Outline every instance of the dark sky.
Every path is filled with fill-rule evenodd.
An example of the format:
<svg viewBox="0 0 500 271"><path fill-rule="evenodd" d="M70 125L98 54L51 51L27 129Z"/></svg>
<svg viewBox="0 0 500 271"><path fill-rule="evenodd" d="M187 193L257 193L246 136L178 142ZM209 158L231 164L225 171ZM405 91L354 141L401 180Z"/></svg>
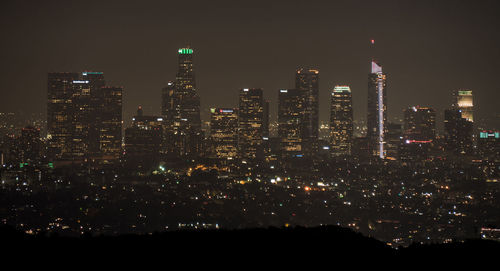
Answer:
<svg viewBox="0 0 500 271"><path fill-rule="evenodd" d="M205 120L210 106L236 106L238 89L244 87L262 87L271 103L272 112L276 113L278 88L293 88L295 70L299 67L313 67L320 69L321 120L328 120L329 91L336 84L349 84L353 92L355 119L365 118L366 113L367 79L370 57L374 54L388 74L388 102L390 119L401 115L404 108L411 105L427 105L435 108L439 114L451 104L451 91L456 88L471 88L475 93L476 119L485 119L490 126L500 127L500 1L395 0L351 1L129 1L71 1L40 1L2 0L0 11L0 111L45 112L47 71L103 71L109 85L124 86L124 118L129 120L138 105L143 105L147 114L160 114L160 91L167 81L176 78L177 48L189 45L195 49L195 65L198 88ZM376 48L371 50L369 42L372 38L376 40Z"/></svg>

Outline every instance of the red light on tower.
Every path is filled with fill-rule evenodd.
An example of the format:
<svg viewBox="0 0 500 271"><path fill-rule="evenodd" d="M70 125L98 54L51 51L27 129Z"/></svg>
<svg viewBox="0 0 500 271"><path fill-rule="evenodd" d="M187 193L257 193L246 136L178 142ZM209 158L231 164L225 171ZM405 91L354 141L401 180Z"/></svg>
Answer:
<svg viewBox="0 0 500 271"><path fill-rule="evenodd" d="M371 39L371 44L374 45L375 41L374 39Z"/></svg>

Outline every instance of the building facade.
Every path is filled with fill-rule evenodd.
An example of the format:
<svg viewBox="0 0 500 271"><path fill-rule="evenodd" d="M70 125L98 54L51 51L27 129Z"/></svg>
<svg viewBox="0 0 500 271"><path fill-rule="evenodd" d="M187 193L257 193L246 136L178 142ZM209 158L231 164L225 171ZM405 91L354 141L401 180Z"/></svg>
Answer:
<svg viewBox="0 0 500 271"><path fill-rule="evenodd" d="M461 114L462 117L471 122L474 122L473 111L474 113L473 102L473 95L472 90L454 90L453 93L453 108L459 110Z"/></svg>
<svg viewBox="0 0 500 271"><path fill-rule="evenodd" d="M212 151L212 156L216 158L227 159L233 159L237 157L238 153L238 110L235 108L211 108L210 131L210 135Z"/></svg>
<svg viewBox="0 0 500 271"><path fill-rule="evenodd" d="M48 149L48 154L51 159L61 159L68 156L72 153L72 138L75 128L75 124L73 118L73 114L75 110L74 95L76 91L72 83L80 78L78 73L71 73L59 72L57 73L48 73L48 92L47 115Z"/></svg>
<svg viewBox="0 0 500 271"><path fill-rule="evenodd" d="M302 98L303 96L300 90L294 89L283 89L279 91L278 98L279 102L278 109L278 136L280 140L280 153L283 158L291 157L295 157L298 155L303 155L302 146L302 117L303 107Z"/></svg>
<svg viewBox="0 0 500 271"><path fill-rule="evenodd" d="M352 98L351 90L349 86L335 86L331 93L330 120L330 149L333 155L350 155L352 146L353 134L353 121Z"/></svg>
<svg viewBox="0 0 500 271"><path fill-rule="evenodd" d="M370 149L372 154L381 158L385 158L386 154L385 145L385 135L387 131L387 86L386 79L387 75L382 70L382 66L378 63L372 60L371 65L371 73L369 74L368 87L368 99L367 132L367 136L370 142Z"/></svg>
<svg viewBox="0 0 500 271"><path fill-rule="evenodd" d="M493 161L500 161L500 131L496 130L484 130L480 131L478 139L478 153L481 159Z"/></svg>
<svg viewBox="0 0 500 271"><path fill-rule="evenodd" d="M387 126L387 131L385 139L386 139L386 157L384 158L391 160L400 160L400 157L401 147L403 139L403 129L401 124L393 123L388 123Z"/></svg>
<svg viewBox="0 0 500 271"><path fill-rule="evenodd" d="M138 169L142 171L148 171L154 168L159 164L163 140L163 133L164 127L163 118L158 116L144 116L140 106L137 113L133 118L133 121L131 126L125 129L125 140L124 159L127 167Z"/></svg>
<svg viewBox="0 0 500 271"><path fill-rule="evenodd" d="M458 155L470 155L473 150L473 123L464 118L462 118L462 114L459 109L445 109L444 119L446 148L445 148L448 153Z"/></svg>
<svg viewBox="0 0 500 271"><path fill-rule="evenodd" d="M200 99L197 92L193 60L194 50L190 48L180 48L178 51L178 70L175 81L168 81L167 86L162 91L162 114L165 118L166 122L166 130L164 138L169 144L165 146L165 152L183 156L198 156L201 152L203 137L201 126L200 105Z"/></svg>
<svg viewBox="0 0 500 271"><path fill-rule="evenodd" d="M301 92L302 100L301 132L302 144L302 150L306 156L313 156L318 151L319 125L319 71L314 69L298 69L296 72L295 85L295 89Z"/></svg>
<svg viewBox="0 0 500 271"><path fill-rule="evenodd" d="M407 108L404 112L404 138L407 143L420 142L428 143L432 142L435 138L436 134L436 114L434 109L428 107L412 106L414 107Z"/></svg>
<svg viewBox="0 0 500 271"><path fill-rule="evenodd" d="M263 157L263 137L264 109L263 90L258 88L251 88L253 89L243 88L239 92L238 128L238 145L240 157L245 158L254 159Z"/></svg>
<svg viewBox="0 0 500 271"><path fill-rule="evenodd" d="M114 160L118 159L121 152L122 106L122 87L105 87L104 76L102 72L84 72L80 73L48 73L48 82L47 128L48 136L48 158L60 160L85 161L89 159L99 159Z"/></svg>
<svg viewBox="0 0 500 271"><path fill-rule="evenodd" d="M103 87L100 89L98 109L99 121L97 126L98 130L99 150L101 158L106 161L119 159L122 152L122 99L123 87Z"/></svg>

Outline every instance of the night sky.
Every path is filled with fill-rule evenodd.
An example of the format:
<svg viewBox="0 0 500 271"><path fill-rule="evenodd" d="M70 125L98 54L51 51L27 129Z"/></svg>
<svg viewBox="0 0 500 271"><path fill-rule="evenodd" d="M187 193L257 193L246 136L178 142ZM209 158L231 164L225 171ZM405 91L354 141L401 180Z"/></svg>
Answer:
<svg viewBox="0 0 500 271"><path fill-rule="evenodd" d="M328 121L329 91L337 84L349 84L353 92L355 119L366 118L367 80L371 56L375 56L388 74L388 96L389 118L402 115L402 110L409 105L427 105L435 108L439 114L437 127L441 126L443 110L451 105L451 91L459 87L474 90L476 120L485 119L490 128L500 128L500 1L403 1L147 1L94 1L46 1L2 0L0 8L0 110L31 113L46 112L47 72L60 71L103 71L108 85L124 86L124 121L130 119L138 105L143 105L146 114L159 114L161 90L169 80L175 79L177 60L177 48L189 45L195 50L195 68L198 92L201 97L203 119L207 120L209 106L237 106L238 89L245 87L262 87L271 103L272 119L276 118L278 89L293 88L295 71L299 67L320 69L320 108L322 121ZM376 48L370 48L370 39L376 39Z"/></svg>

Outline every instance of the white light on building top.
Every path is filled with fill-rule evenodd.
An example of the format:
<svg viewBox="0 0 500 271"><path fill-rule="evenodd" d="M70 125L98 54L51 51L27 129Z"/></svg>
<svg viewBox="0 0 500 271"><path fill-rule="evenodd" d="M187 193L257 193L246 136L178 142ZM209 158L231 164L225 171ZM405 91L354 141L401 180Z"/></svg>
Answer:
<svg viewBox="0 0 500 271"><path fill-rule="evenodd" d="M335 86L334 90L332 91L335 93L349 92L350 94L351 90L349 86Z"/></svg>

